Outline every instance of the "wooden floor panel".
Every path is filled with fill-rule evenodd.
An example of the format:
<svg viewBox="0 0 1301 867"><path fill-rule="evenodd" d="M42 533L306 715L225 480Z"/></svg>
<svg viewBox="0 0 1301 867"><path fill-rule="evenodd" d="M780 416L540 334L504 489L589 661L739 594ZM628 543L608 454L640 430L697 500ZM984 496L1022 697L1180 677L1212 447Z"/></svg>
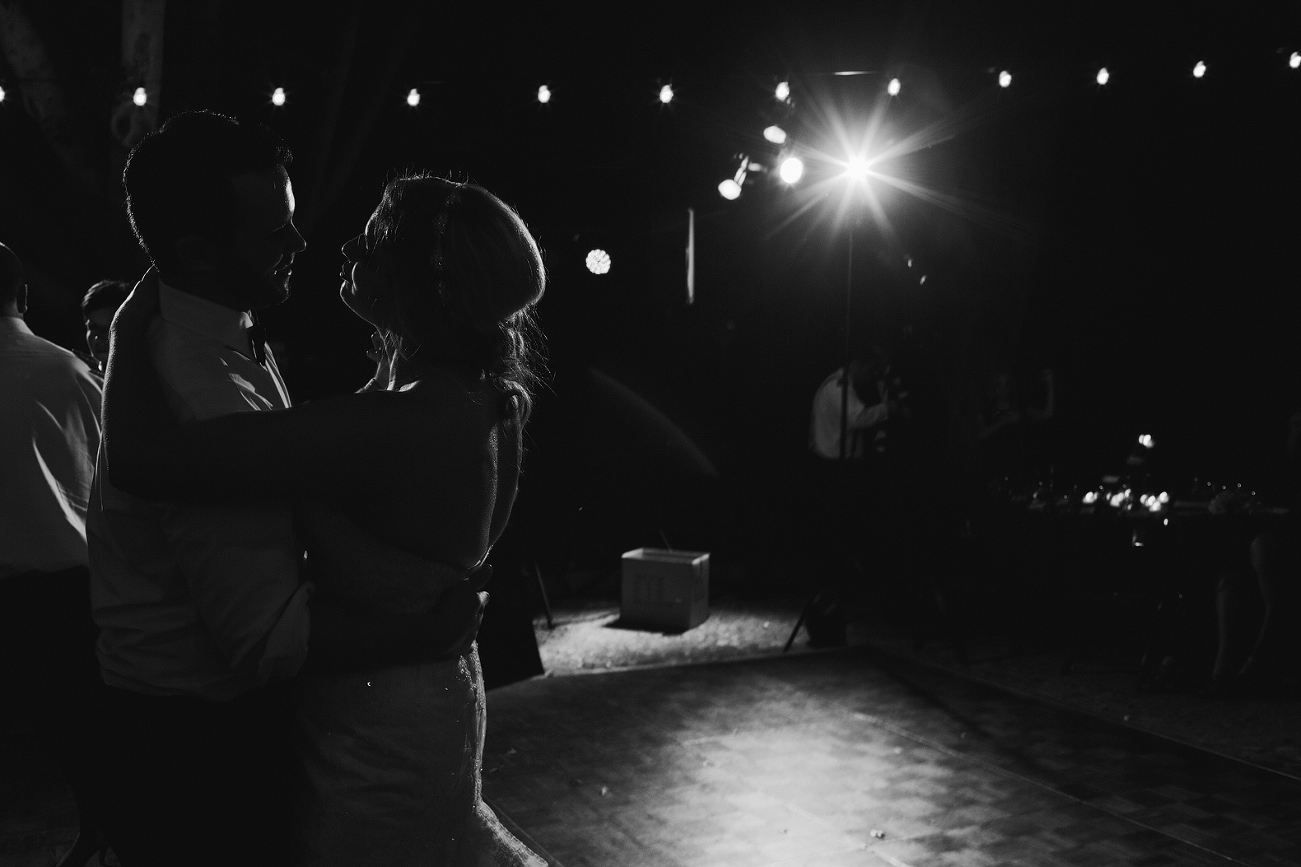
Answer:
<svg viewBox="0 0 1301 867"><path fill-rule="evenodd" d="M800 657L539 679L490 692L485 794L531 836L555 864L737 867L999 865L1301 865L1301 782L1108 722L1003 692L865 649Z"/></svg>

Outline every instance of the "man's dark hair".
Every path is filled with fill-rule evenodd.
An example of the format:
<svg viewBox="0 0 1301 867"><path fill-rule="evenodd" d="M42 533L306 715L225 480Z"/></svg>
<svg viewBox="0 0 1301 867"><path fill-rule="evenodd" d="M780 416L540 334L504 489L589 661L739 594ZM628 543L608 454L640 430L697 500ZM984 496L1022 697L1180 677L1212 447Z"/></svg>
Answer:
<svg viewBox="0 0 1301 867"><path fill-rule="evenodd" d="M231 179L236 174L268 172L288 167L293 157L289 149L270 129L260 124L250 124L210 111L192 111L174 115L158 130L142 139L130 153L123 173L128 214L135 235L156 266L164 273L178 266L174 245L185 236L220 237L230 232L242 217Z"/></svg>
<svg viewBox="0 0 1301 867"><path fill-rule="evenodd" d="M16 254L4 244L0 244L0 306L6 306L16 300L19 288L24 282L24 276L21 263Z"/></svg>
<svg viewBox="0 0 1301 867"><path fill-rule="evenodd" d="M130 293L132 287L127 281L109 279L99 281L90 287L83 298L81 305L83 317L95 310L102 309L109 309L116 310L123 303Z"/></svg>

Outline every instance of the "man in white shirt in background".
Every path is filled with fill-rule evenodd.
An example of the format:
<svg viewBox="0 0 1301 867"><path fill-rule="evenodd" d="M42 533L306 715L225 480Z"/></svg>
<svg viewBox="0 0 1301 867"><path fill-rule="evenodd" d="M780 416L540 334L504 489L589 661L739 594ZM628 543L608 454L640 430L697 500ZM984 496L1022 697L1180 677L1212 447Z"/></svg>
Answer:
<svg viewBox="0 0 1301 867"><path fill-rule="evenodd" d="M95 629L90 613L85 519L99 437L100 384L86 365L71 352L33 334L23 319L28 299L21 263L11 249L0 243L0 685L3 705L30 717L64 771L77 803L80 825L78 838L59 864L81 867L103 842L95 796L94 752L89 748L87 722L97 716L100 681L94 653Z"/></svg>
<svg viewBox="0 0 1301 867"><path fill-rule="evenodd" d="M97 651L105 683L104 744L114 790L107 831L124 867L164 865L282 865L288 862L290 750L286 740L283 684L313 658L337 658L361 650L388 654L394 661L442 656L426 623L416 630L364 612L340 611L310 600L312 587L299 579L297 546L289 503L267 505L259 499L219 506L145 501L111 486L101 448L88 520L93 611L101 632ZM177 114L132 150L124 174L131 226L156 267L161 312L148 331L151 360L172 409L182 421L289 407L290 399L271 352L262 341L252 313L286 300L294 257L306 247L293 222L295 199L287 171L291 154L271 132L208 111Z"/></svg>

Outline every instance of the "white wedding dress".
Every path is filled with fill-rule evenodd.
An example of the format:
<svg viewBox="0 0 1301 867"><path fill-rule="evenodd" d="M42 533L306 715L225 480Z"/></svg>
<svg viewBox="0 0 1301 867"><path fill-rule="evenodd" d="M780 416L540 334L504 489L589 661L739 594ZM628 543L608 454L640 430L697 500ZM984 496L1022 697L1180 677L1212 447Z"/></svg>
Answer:
<svg viewBox="0 0 1301 867"><path fill-rule="evenodd" d="M486 724L485 694L476 646L458 657L421 664L384 667L353 674L299 677L295 697L297 758L301 770L298 803L298 847L302 867L545 867L546 862L506 829L481 797L482 758ZM419 560L423 574L387 563L361 576L320 568L322 559L359 558L376 559L359 532L335 520L327 527L317 526L307 548L319 567L311 571L318 590L335 598L388 611L427 611L446 587L467 577L467 571Z"/></svg>

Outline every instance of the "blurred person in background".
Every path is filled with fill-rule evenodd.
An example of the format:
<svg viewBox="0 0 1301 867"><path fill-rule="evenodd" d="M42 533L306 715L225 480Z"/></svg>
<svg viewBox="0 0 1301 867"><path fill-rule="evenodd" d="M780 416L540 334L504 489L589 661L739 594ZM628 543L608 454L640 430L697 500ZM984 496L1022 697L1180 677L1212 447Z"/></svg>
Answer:
<svg viewBox="0 0 1301 867"><path fill-rule="evenodd" d="M28 717L43 738L73 792L79 815L79 834L58 865L83 866L104 843L96 797L96 773L87 722L97 716L101 684L94 651L96 632L91 616L85 519L100 435L101 383L88 366L71 352L33 334L24 321L28 295L20 261L10 248L0 244L0 439L0 647L0 675L3 679L3 704Z"/></svg>

